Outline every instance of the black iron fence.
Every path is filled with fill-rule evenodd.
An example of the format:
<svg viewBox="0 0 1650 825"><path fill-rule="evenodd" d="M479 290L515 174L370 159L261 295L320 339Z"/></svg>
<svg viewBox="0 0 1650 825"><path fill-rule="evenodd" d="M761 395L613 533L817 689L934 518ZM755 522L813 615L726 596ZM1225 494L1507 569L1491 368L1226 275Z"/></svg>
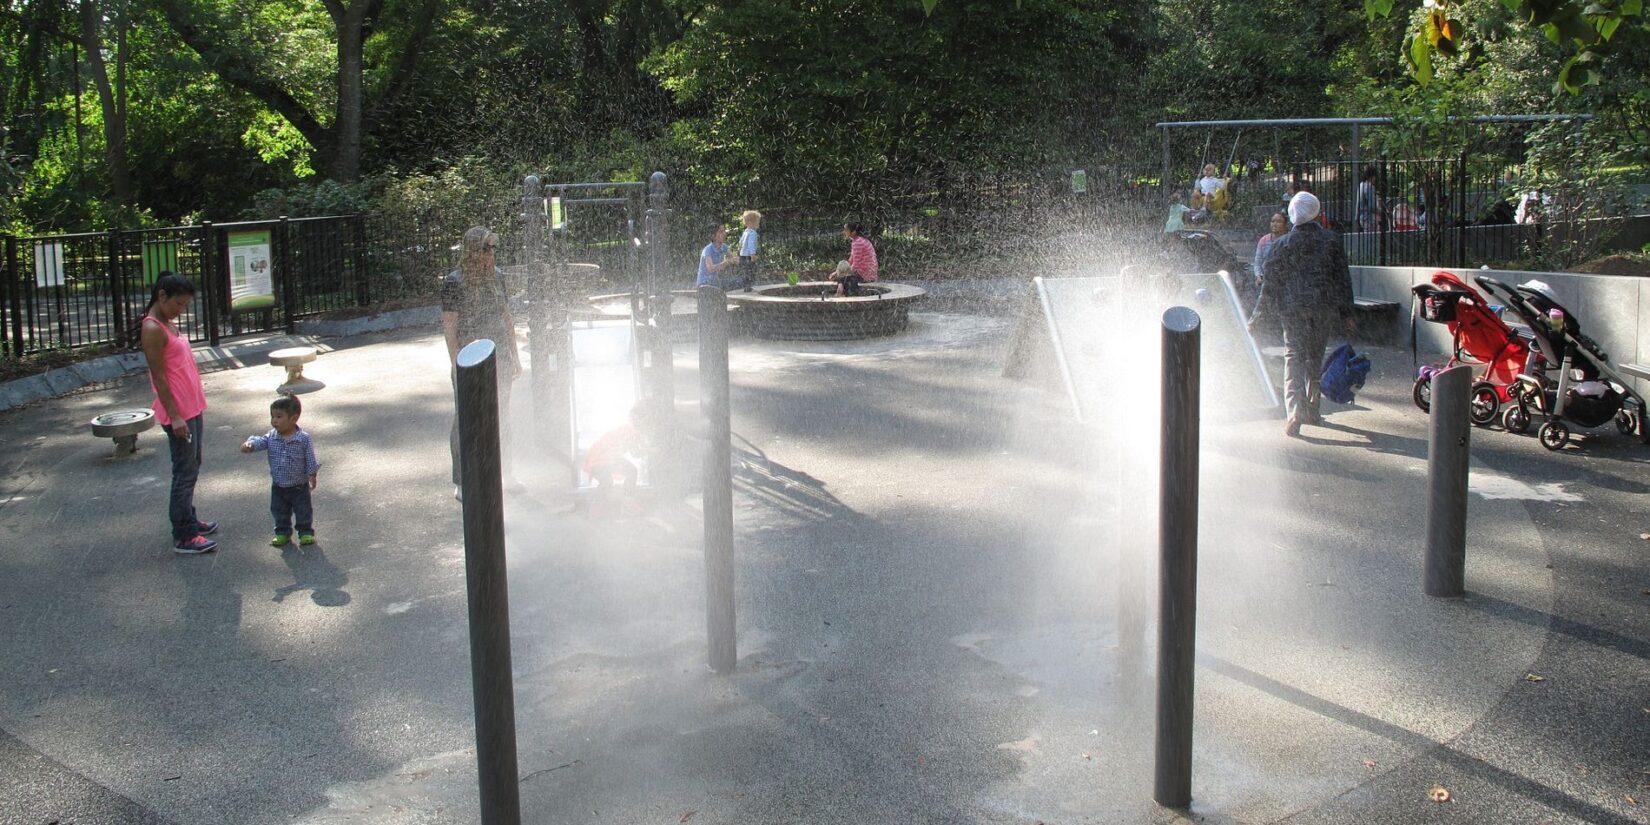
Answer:
<svg viewBox="0 0 1650 825"><path fill-rule="evenodd" d="M292 329L297 318L372 302L363 215L328 217L22 237L4 236L3 276L0 280L0 354L14 357L51 350L99 346L131 347L155 282L164 271L180 274L197 287L196 299L178 322L191 341L217 344L221 337Z"/></svg>
<svg viewBox="0 0 1650 825"><path fill-rule="evenodd" d="M1277 209L1293 191L1308 190L1320 198L1326 225L1341 234L1351 265L1471 267L1486 263L1498 264L1529 256L1542 228L1533 215L1518 211L1518 193L1505 183L1504 168L1455 158L1434 160L1387 160L1296 163L1284 174L1272 178L1270 188L1278 191Z"/></svg>

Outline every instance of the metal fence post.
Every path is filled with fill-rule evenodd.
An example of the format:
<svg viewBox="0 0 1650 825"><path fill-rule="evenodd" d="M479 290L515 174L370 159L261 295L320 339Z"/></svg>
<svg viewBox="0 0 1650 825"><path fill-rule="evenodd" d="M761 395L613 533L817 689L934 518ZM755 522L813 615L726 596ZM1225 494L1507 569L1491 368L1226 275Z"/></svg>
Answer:
<svg viewBox="0 0 1650 825"><path fill-rule="evenodd" d="M1465 151L1456 159L1455 179L1456 183L1454 189L1456 193L1457 207L1454 211L1457 218L1449 224L1454 228L1455 236L1456 267L1463 268L1468 266L1466 247L1466 226L1471 225L1473 216L1466 215L1468 201L1467 188L1470 184L1470 176L1467 155Z"/></svg>
<svg viewBox="0 0 1650 825"><path fill-rule="evenodd" d="M651 361L647 369L650 378L646 392L654 400L674 400L671 324L671 288L669 276L669 200L666 174L657 170L650 176L648 184L648 213L651 217L649 237L649 263L646 288L648 313L651 329Z"/></svg>
<svg viewBox="0 0 1650 825"><path fill-rule="evenodd" d="M483 339L468 344L456 358L456 394L462 474L462 498L471 658L481 821L487 825L520 825L519 784L513 694L500 445L500 416L497 391L497 361L494 342Z"/></svg>
<svg viewBox="0 0 1650 825"><path fill-rule="evenodd" d="M1184 808L1190 804L1192 754L1198 519L1200 405L1200 317L1186 307L1172 307L1163 314L1162 350L1161 475L1159 495L1159 625L1154 800L1167 807Z"/></svg>
<svg viewBox="0 0 1650 825"><path fill-rule="evenodd" d="M529 175L523 179L522 212L525 258L528 334L527 342L530 361L530 395L535 417L542 420L550 413L551 383L554 374L556 355L552 350L552 324L550 303L553 289L550 268L544 261L545 232L548 227L544 188L540 177ZM551 440L559 445L565 438L559 427L552 431ZM562 275L562 268L558 264L555 275Z"/></svg>
<svg viewBox="0 0 1650 825"><path fill-rule="evenodd" d="M5 236L5 278L4 295L10 318L9 330L10 336L10 354L14 357L21 357L24 351L23 324L21 299L22 287L18 261L17 238L13 236Z"/></svg>
<svg viewBox="0 0 1650 825"><path fill-rule="evenodd" d="M278 218L275 241L278 251L271 253L278 255L278 264L282 285L284 321L285 330L288 335L295 333L295 321L298 310L295 285L296 278L291 266L292 260L290 253L290 226L288 216L283 215Z"/></svg>
<svg viewBox="0 0 1650 825"><path fill-rule="evenodd" d="M1375 212L1372 217L1376 224L1378 249L1378 263L1382 266L1388 266L1388 242L1393 223L1388 214L1388 207L1391 198L1389 161L1382 156L1379 166L1379 174L1377 178ZM1383 198L1387 200L1387 204L1382 203Z"/></svg>
<svg viewBox="0 0 1650 825"><path fill-rule="evenodd" d="M1429 420L1428 503L1426 525L1427 542L1424 571L1424 593L1436 597L1455 597L1464 595L1464 577L1470 438L1469 410L1470 404L1471 366L1457 365L1432 376Z"/></svg>
<svg viewBox="0 0 1650 825"><path fill-rule="evenodd" d="M125 317L125 308L123 281L120 264L120 233L118 229L110 229L107 233L107 244L109 260L108 275L113 339L117 346L124 347L128 344Z"/></svg>
<svg viewBox="0 0 1650 825"><path fill-rule="evenodd" d="M1160 128L1162 155L1162 179L1161 184L1164 192L1170 192L1176 188L1176 183L1172 180L1171 144L1169 130L1165 128Z"/></svg>
<svg viewBox="0 0 1650 825"><path fill-rule="evenodd" d="M220 343L220 314L223 308L219 305L215 280L218 269L218 250L217 237L211 221L203 221L201 225L201 239L200 243L202 300L196 303L198 312L201 304L205 304L204 323L209 346L217 347Z"/></svg>
<svg viewBox="0 0 1650 825"><path fill-rule="evenodd" d="M717 674L731 673L737 660L734 585L730 384L728 346L730 325L723 290L709 285L697 288L701 392L701 408L706 418L707 432L702 495L707 593L707 618L710 666Z"/></svg>
<svg viewBox="0 0 1650 825"><path fill-rule="evenodd" d="M357 305L364 307L371 304L371 291L365 233L365 213L355 213L350 219L352 269L356 280L356 293Z"/></svg>

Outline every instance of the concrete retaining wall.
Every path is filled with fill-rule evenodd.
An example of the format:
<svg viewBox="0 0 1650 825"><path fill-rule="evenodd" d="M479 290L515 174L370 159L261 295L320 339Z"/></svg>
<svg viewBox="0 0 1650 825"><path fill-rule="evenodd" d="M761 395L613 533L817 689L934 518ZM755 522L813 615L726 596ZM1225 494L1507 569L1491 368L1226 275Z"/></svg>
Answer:
<svg viewBox="0 0 1650 825"><path fill-rule="evenodd" d="M1559 302L1574 314L1583 331L1598 342L1610 356L1613 363L1650 363L1650 279L1573 273L1448 269L1471 284L1474 275L1484 275L1514 286L1533 279L1547 283ZM1438 267L1386 267L1352 266L1354 289L1357 296L1397 302L1401 307L1397 339L1389 343L1407 345L1410 339L1412 287L1427 282ZM1445 324L1416 321L1419 350L1434 357L1446 357L1452 342ZM1637 391L1650 393L1650 383L1633 379Z"/></svg>
<svg viewBox="0 0 1650 825"><path fill-rule="evenodd" d="M227 343L217 348L201 345L194 348L194 356L203 371L237 364L246 357L292 346L314 346L323 337L344 337L400 328L422 326L434 331L439 329L440 309L436 306L413 308L342 320L301 320L296 323L296 335L263 337ZM127 352L93 359L37 375L0 383L0 412L73 391L85 386L114 380L146 369L144 357L140 352Z"/></svg>

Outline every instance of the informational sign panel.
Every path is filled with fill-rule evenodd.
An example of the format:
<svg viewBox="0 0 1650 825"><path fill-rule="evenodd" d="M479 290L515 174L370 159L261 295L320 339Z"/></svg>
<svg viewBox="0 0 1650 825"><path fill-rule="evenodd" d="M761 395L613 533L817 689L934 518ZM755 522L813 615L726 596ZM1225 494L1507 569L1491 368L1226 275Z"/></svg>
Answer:
<svg viewBox="0 0 1650 825"><path fill-rule="evenodd" d="M272 307L275 303L271 249L271 234L268 229L231 231L227 233L230 311L242 311Z"/></svg>
<svg viewBox="0 0 1650 825"><path fill-rule="evenodd" d="M34 264L37 288L61 287L65 285L65 278L62 243L56 241L33 243Z"/></svg>

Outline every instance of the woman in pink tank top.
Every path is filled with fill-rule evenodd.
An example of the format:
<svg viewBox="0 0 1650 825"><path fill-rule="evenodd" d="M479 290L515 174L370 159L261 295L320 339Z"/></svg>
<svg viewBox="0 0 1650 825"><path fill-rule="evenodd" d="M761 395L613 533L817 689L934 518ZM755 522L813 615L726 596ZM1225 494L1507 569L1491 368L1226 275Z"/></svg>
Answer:
<svg viewBox="0 0 1650 825"><path fill-rule="evenodd" d="M180 554L200 554L216 549L216 542L205 537L218 529L218 523L200 520L194 507L193 497L202 457L201 442L206 404L203 387L188 338L176 329L175 323L192 301L196 290L187 279L164 271L155 283L142 325L140 338L156 400L153 405L156 418L168 434L172 465L172 481L168 511L175 551Z"/></svg>

